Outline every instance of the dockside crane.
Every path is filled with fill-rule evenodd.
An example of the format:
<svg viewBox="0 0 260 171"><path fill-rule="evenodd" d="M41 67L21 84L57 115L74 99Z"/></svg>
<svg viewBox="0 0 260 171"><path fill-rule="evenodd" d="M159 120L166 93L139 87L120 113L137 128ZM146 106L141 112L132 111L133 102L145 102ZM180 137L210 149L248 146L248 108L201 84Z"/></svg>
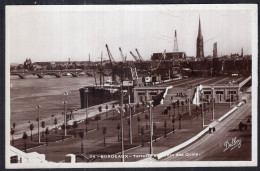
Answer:
<svg viewBox="0 0 260 171"><path fill-rule="evenodd" d="M130 53L136 61L141 61L133 54L130 50Z"/></svg>
<svg viewBox="0 0 260 171"><path fill-rule="evenodd" d="M119 47L119 50L121 54L122 62L125 63L126 61L126 57L124 57L121 47Z"/></svg>
<svg viewBox="0 0 260 171"><path fill-rule="evenodd" d="M106 43L106 47L108 55L109 56L111 65L113 66L114 63L115 65L115 61L111 53L107 44Z"/></svg>
<svg viewBox="0 0 260 171"><path fill-rule="evenodd" d="M139 60L143 62L144 60L140 54L137 48L136 47L136 51L138 55L138 57L141 59Z"/></svg>

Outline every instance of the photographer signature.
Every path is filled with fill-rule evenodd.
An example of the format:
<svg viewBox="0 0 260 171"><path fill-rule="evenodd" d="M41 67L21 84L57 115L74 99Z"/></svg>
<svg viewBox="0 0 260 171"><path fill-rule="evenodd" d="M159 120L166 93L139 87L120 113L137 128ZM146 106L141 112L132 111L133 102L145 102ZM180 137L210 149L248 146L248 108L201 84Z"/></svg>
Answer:
<svg viewBox="0 0 260 171"><path fill-rule="evenodd" d="M226 148L222 151L224 152L228 150L229 148L230 150L230 151L237 147L240 148L241 146L242 140L241 139L237 139L236 137L232 138L231 142L230 143L228 139L225 143L224 141L224 146Z"/></svg>

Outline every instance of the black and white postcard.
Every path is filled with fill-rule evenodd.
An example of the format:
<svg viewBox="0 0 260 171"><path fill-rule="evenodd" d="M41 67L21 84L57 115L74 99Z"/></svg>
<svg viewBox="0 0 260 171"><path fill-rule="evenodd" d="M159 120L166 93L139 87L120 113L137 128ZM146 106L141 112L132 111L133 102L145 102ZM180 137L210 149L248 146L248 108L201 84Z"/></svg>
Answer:
<svg viewBox="0 0 260 171"><path fill-rule="evenodd" d="M207 4L193 5L180 5L7 5L5 16L6 58L6 114L6 168L86 168L109 167L182 167L221 166L257 166L257 123L258 45L257 4Z"/></svg>

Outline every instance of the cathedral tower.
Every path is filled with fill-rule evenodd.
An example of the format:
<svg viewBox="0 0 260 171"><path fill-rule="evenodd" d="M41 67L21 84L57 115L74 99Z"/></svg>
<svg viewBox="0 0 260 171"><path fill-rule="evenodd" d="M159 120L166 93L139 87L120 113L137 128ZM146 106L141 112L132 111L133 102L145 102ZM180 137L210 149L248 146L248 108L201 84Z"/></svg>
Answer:
<svg viewBox="0 0 260 171"><path fill-rule="evenodd" d="M203 42L203 38L201 30L201 26L200 19L199 17L199 26L198 31L197 44L197 48L196 57L199 58L204 57L204 53Z"/></svg>

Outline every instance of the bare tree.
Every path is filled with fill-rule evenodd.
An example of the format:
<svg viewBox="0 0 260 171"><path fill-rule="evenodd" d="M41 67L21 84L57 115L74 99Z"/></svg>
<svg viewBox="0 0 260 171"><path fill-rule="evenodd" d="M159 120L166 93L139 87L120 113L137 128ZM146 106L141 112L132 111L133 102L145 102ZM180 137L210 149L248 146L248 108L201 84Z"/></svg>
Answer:
<svg viewBox="0 0 260 171"><path fill-rule="evenodd" d="M55 134L57 134L57 126L56 126L58 122L57 123L57 118L54 119L55 130Z"/></svg>
<svg viewBox="0 0 260 171"><path fill-rule="evenodd" d="M99 130L99 126L98 121L102 119L101 118L100 115L96 115L94 119L97 121L97 130Z"/></svg>
<svg viewBox="0 0 260 171"><path fill-rule="evenodd" d="M44 130L45 126L45 121L42 121L41 124L41 126ZM44 131L42 131L42 138L44 138Z"/></svg>
<svg viewBox="0 0 260 171"><path fill-rule="evenodd" d="M142 147L144 147L143 134L144 136L144 129L145 128L141 127L141 131L142 139Z"/></svg>
<svg viewBox="0 0 260 171"><path fill-rule="evenodd" d="M33 138L32 135L33 137L32 132L34 128L34 124L32 122L29 127L31 132L31 141L33 141Z"/></svg>
<svg viewBox="0 0 260 171"><path fill-rule="evenodd" d="M104 148L106 146L106 142L105 141L107 129L106 127L103 127L103 131L104 139Z"/></svg>
<svg viewBox="0 0 260 171"><path fill-rule="evenodd" d="M48 138L49 130L47 126L45 131L46 137L46 146L48 146Z"/></svg>
<svg viewBox="0 0 260 171"><path fill-rule="evenodd" d="M148 114L145 115L146 123L146 129L148 129L148 125L147 120L148 122L149 118Z"/></svg>
<svg viewBox="0 0 260 171"><path fill-rule="evenodd" d="M28 137L27 133L25 131L22 138L24 141L24 148L26 153L26 148L27 150L26 145L26 140Z"/></svg>
<svg viewBox="0 0 260 171"><path fill-rule="evenodd" d="M81 153L84 153L83 147L83 143L84 133L85 132L81 131L78 133L80 138L81 138Z"/></svg>
<svg viewBox="0 0 260 171"><path fill-rule="evenodd" d="M14 145L14 137L13 136L15 133L14 127L13 129L12 127L10 132L12 136L12 145Z"/></svg>
<svg viewBox="0 0 260 171"><path fill-rule="evenodd" d="M118 143L120 140L120 132L119 132L121 127L120 124L121 123L118 123L116 128L118 131Z"/></svg>
<svg viewBox="0 0 260 171"><path fill-rule="evenodd" d="M76 129L78 126L78 125L77 121L74 121L72 126L74 129L74 138L76 138Z"/></svg>
<svg viewBox="0 0 260 171"><path fill-rule="evenodd" d="M108 106L107 103L105 107L106 111L106 117L107 119L107 114Z"/></svg>

